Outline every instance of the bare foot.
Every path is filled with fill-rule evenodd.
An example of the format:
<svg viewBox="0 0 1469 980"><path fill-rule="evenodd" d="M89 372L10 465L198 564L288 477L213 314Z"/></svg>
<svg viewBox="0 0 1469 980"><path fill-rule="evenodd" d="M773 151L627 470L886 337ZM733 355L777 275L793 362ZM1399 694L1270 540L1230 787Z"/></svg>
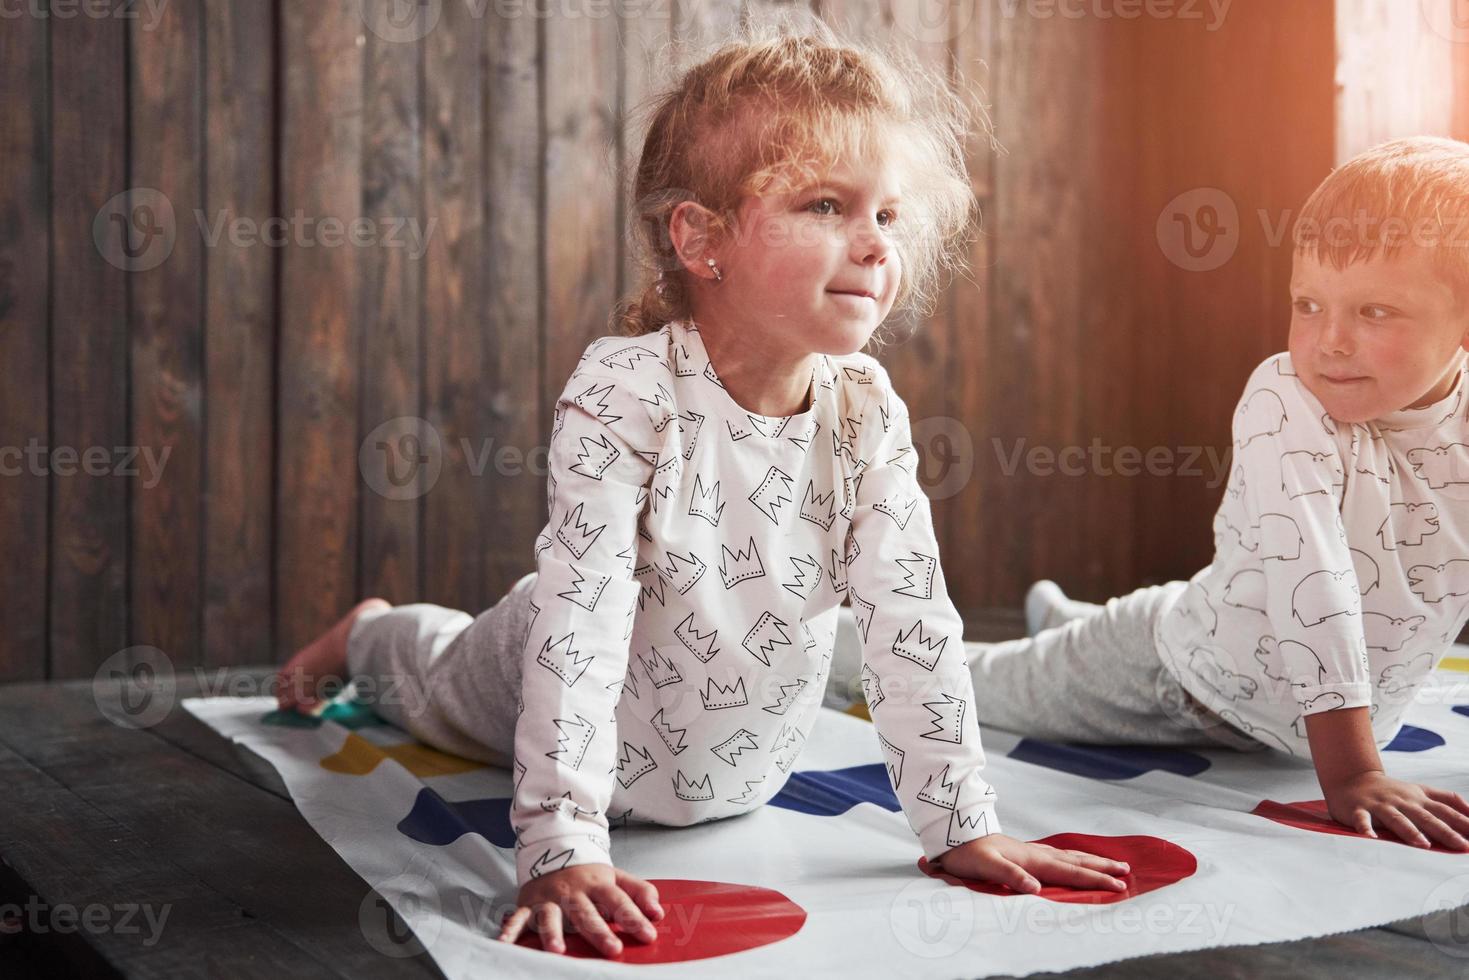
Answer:
<svg viewBox="0 0 1469 980"><path fill-rule="evenodd" d="M353 624L363 612L383 608L391 608L391 604L380 598L370 598L361 602L329 629L295 654L276 675L278 705L281 710L299 709L306 712L317 706L322 682L332 679L346 680L347 660L347 641Z"/></svg>

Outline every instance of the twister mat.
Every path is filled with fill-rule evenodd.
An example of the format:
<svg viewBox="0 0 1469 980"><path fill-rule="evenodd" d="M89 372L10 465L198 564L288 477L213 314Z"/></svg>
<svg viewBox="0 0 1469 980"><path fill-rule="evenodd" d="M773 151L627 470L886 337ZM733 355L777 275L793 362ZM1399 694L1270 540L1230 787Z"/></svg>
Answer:
<svg viewBox="0 0 1469 980"><path fill-rule="evenodd" d="M493 939L515 896L510 773L437 752L391 727L346 695L318 718L279 714L270 698L195 698L183 705L219 733L272 762L307 821L407 922L414 935L392 937L364 903L363 935L390 956L427 950L447 977L588 977L698 970L701 976L735 978L763 972L950 977L1061 970L1149 954L1307 938L1363 928L1469 903L1469 856L1360 837L1326 819L1313 771L1297 760L1210 751L1064 746L985 729L988 779L999 791L1003 829L1012 836L1093 850L1132 863L1129 892L1118 894L1048 888L1032 897L931 872L897 805L874 733L858 707L826 707L786 786L772 803L746 816L690 827L614 826L613 851L620 865L658 885L665 914L655 945L629 942L618 961L601 960L579 937L568 937L569 956L544 953L532 933L513 946ZM1469 793L1469 673L1443 669L1418 694L1410 722L1383 757L1391 775Z"/></svg>

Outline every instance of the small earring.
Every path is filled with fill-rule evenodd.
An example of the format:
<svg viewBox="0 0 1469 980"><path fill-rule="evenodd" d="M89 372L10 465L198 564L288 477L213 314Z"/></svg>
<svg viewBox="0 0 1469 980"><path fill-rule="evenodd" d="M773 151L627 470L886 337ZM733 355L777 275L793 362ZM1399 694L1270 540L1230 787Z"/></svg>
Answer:
<svg viewBox="0 0 1469 980"><path fill-rule="evenodd" d="M711 258L706 258L706 263L714 273L716 278L716 282L722 281L722 274L716 265L714 260Z"/></svg>

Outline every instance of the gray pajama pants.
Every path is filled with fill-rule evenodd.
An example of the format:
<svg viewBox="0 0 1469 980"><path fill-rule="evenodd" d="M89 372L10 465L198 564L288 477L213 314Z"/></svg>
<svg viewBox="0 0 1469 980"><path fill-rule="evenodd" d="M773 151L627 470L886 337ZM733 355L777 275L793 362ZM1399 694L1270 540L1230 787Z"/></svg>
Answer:
<svg viewBox="0 0 1469 980"><path fill-rule="evenodd" d="M1112 599L1092 613L1029 638L994 644L966 643L979 725L1050 740L1105 744L1220 747L1257 751L1266 746L1232 727L1194 701L1165 668L1154 644L1153 625L1173 590L1181 590L1183 583L1171 583ZM507 768L511 767L522 674L522 643L530 618L529 599L535 572L522 577L498 603L476 616L424 602L364 613L354 624L348 640L348 670L359 691L384 719L442 751ZM851 690L861 672L861 642L849 608L841 608L830 682Z"/></svg>
<svg viewBox="0 0 1469 980"><path fill-rule="evenodd" d="M1090 614L1040 632L1038 636L992 644L965 642L975 693L976 717L982 728L993 728L1046 740L1098 744L1217 748L1224 746L1245 751L1259 751L1268 747L1222 720L1191 697L1164 664L1154 638L1154 624L1187 583L1174 582L1142 588L1101 605L1090 605Z"/></svg>
<svg viewBox="0 0 1469 980"><path fill-rule="evenodd" d="M495 605L476 616L428 603L409 604L363 613L353 625L348 642L348 671L361 693L384 719L439 750L494 765L511 768L522 678L522 645L530 620L529 599L536 575L532 572L518 580Z"/></svg>

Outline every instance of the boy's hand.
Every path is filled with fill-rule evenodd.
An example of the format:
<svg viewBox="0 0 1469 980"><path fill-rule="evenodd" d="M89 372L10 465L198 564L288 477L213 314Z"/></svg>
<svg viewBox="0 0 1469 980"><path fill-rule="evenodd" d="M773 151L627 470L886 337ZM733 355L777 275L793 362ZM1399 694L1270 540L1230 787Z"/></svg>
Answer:
<svg viewBox="0 0 1469 980"><path fill-rule="evenodd" d="M1450 849L1460 851L1469 850L1469 806L1459 794L1392 778L1379 771L1368 771L1350 777L1330 786L1323 785L1329 812L1336 821L1368 836L1376 837L1373 822L1389 830L1404 842L1426 848L1431 846L1430 840Z"/></svg>
<svg viewBox="0 0 1469 980"><path fill-rule="evenodd" d="M1125 890L1125 883L1109 875L1130 873L1128 864L1079 851L1058 849L1047 845L1025 842L1000 834L990 834L949 850L939 857L941 870L962 878L985 881L1007 886L1018 892L1033 893L1040 890L1042 883L1089 889Z"/></svg>
<svg viewBox="0 0 1469 980"><path fill-rule="evenodd" d="M544 950L564 954L563 922L568 919L573 931L580 931L594 947L606 957L621 954L624 945L608 926L607 920L615 921L628 933L649 944L657 938L657 931L648 919L659 920L665 915L658 901L657 890L651 883L607 864L589 863L570 867L534 878L520 888L515 911L505 918L499 940L514 943L532 917Z"/></svg>
<svg viewBox="0 0 1469 980"><path fill-rule="evenodd" d="M1367 706L1318 712L1305 716L1308 738L1317 775L1332 819L1367 836L1376 837L1372 821L1393 832L1402 841L1420 847L1431 847L1429 838L1452 850L1469 850L1469 805L1458 794L1386 777L1375 745Z"/></svg>

